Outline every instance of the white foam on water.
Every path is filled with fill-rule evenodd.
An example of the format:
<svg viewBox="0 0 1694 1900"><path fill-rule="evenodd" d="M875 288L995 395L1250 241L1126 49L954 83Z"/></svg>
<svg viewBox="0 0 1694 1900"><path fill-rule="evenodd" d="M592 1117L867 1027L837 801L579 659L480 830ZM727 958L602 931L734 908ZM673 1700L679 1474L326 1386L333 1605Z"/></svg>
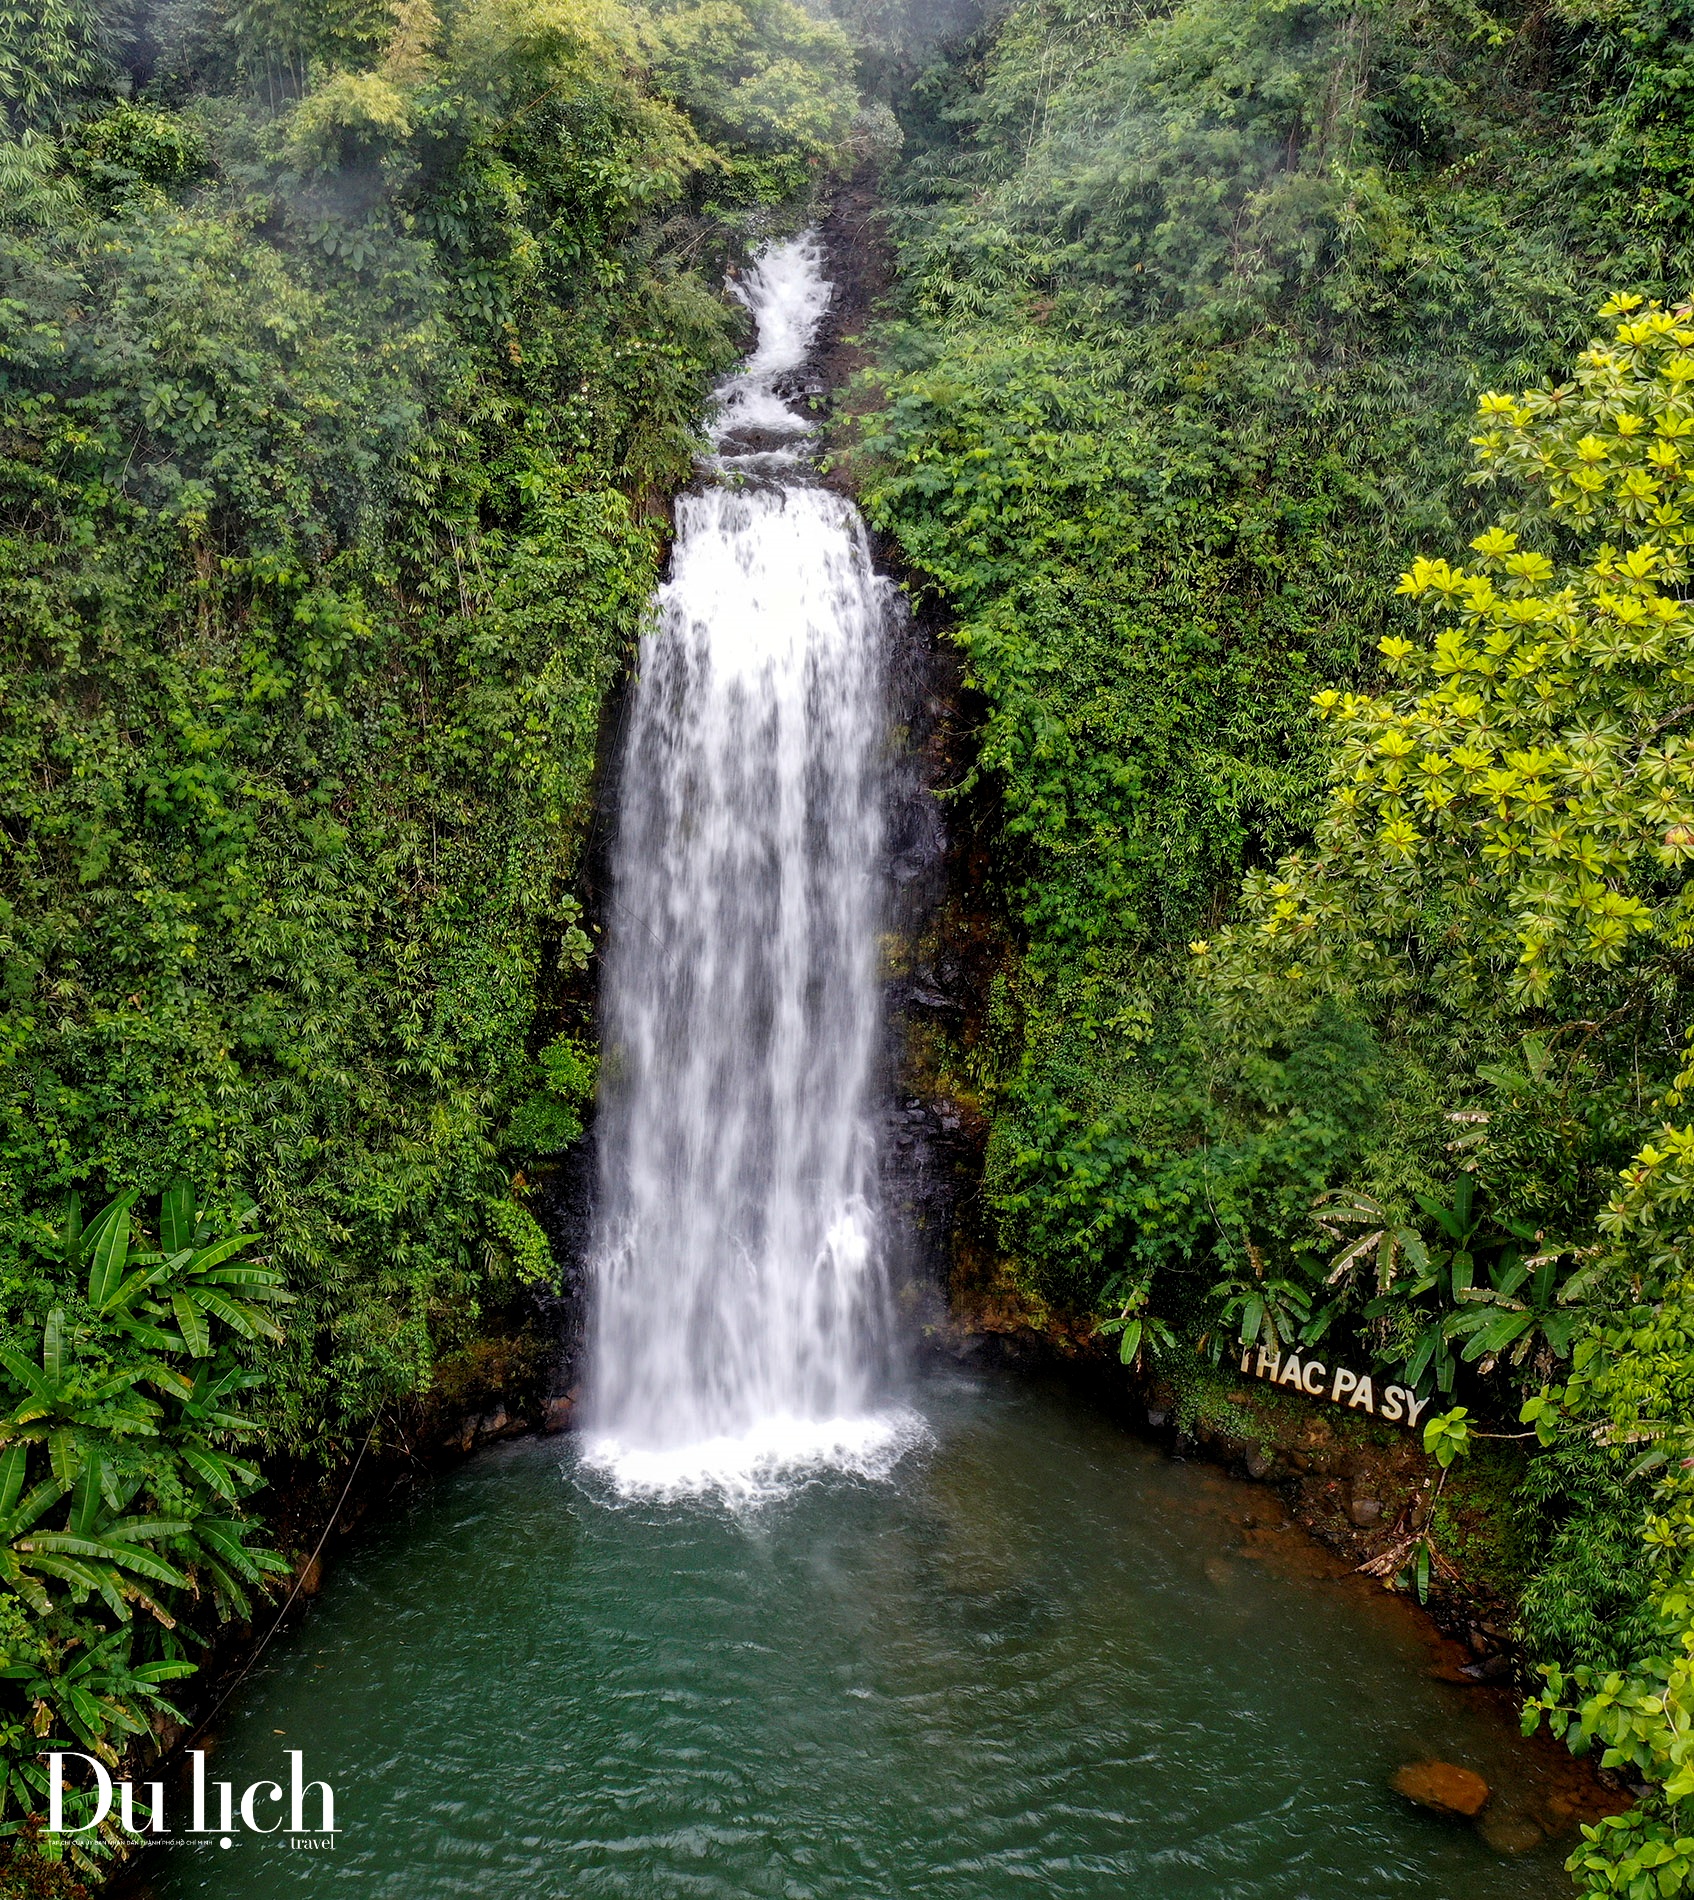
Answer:
<svg viewBox="0 0 1694 1900"><path fill-rule="evenodd" d="M743 278L731 286L731 293L755 316L758 343L750 357L712 393L716 410L707 433L715 446L740 433L802 437L810 433L813 425L774 390L774 383L803 366L834 292L823 272L823 251L815 233L809 232L766 248ZM713 466L726 469L740 466L745 458L727 454L715 460Z"/></svg>
<svg viewBox="0 0 1694 1900"><path fill-rule="evenodd" d="M928 1423L914 1409L898 1407L885 1412L831 1419L811 1419L777 1415L761 1420L740 1435L724 1435L664 1450L626 1445L613 1435L585 1434L580 1452L581 1469L605 1481L618 1500L670 1504L704 1499L738 1511L753 1510L786 1497L809 1483L842 1478L872 1483L887 1482L902 1459L934 1442Z"/></svg>

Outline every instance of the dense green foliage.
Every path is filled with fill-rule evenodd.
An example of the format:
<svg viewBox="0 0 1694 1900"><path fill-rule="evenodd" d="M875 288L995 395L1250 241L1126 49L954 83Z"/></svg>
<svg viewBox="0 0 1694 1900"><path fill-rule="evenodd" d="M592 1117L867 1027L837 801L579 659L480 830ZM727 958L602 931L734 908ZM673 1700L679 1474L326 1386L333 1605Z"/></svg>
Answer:
<svg viewBox="0 0 1694 1900"><path fill-rule="evenodd" d="M1690 1882L1687 1504L1677 1450L1689 1416L1685 1209L1666 1178L1687 1137L1654 1131L1684 1083L1687 862L1694 843L1684 438L1694 432L1694 334L1639 293L1674 301L1694 279L1688 12L1678 6L1477 10L1184 0L1148 15L1026 0L904 103L913 144L896 223L903 287L855 450L870 512L951 612L983 710L978 761L1003 819L996 875L1014 937L979 1037L936 1058L989 1115L988 1191L1012 1274L1041 1299L1096 1314L1127 1360L1325 1336L1459 1402L1431 1419L1428 1448L1446 1468L1482 1429L1541 1433L1519 1509L1537 1567L1519 1605L1523 1634L1552 1668L1544 1712L1657 1789L1629 1821L1598 1830L1572 1864L1594 1893L1676 1894ZM1569 373L1600 297L1618 285L1622 325ZM1440 1559L1421 1532L1402 1555L1423 1578Z"/></svg>
<svg viewBox="0 0 1694 1900"><path fill-rule="evenodd" d="M1533 1046L1546 1092L1602 1028L1663 1009L1691 939L1685 864L1694 839L1694 745L1682 730L1694 713L1694 624L1685 601L1694 496L1694 326L1631 295L1608 307L1617 333L1582 356L1573 381L1518 397L1484 396L1478 475L1512 483L1513 513L1472 540L1474 564L1418 559L1400 586L1434 621L1426 639L1383 638L1393 685L1375 694L1318 693L1315 709L1339 728L1311 847L1246 880L1242 919L1194 948L1210 1007L1227 1021L1271 996L1341 1000L1383 1022L1398 1014L1453 1034L1459 1024ZM1441 1334L1495 1381L1538 1386L1521 1410L1552 1450L1529 1488L1555 1519L1549 1570L1525 1596L1527 1626L1560 1645L1543 1698L1531 1707L1582 1748L1601 1738L1607 1767L1629 1767L1656 1791L1628 1817L1592 1831L1573 1863L1593 1892L1674 1895L1694 1880L1694 1694L1687 1453L1694 1358L1681 1163L1694 1134L1666 1126L1623 1173L1623 1192L1559 1239L1519 1222L1482 1284L1473 1183L1488 1168L1527 1200L1539 1184L1516 1150L1493 1157L1493 1112L1472 1107L1475 1172L1451 1208L1423 1199L1453 1245ZM1361 1294L1344 1253L1328 1277L1331 1324L1399 1316L1435 1276L1421 1238L1408 1228L1400 1244L1423 1270L1411 1284L1388 1262ZM1425 1441L1444 1467L1469 1448L1468 1406L1432 1418ZM1600 1551L1579 1570L1558 1536L1560 1507L1582 1513L1581 1542ZM1634 1519L1639 1554L1620 1565L1615 1554L1617 1516ZM1391 1359L1411 1336L1404 1324L1374 1346ZM1655 1504L1631 1480L1666 1471ZM1675 1106L1694 1077L1682 1072L1659 1106Z"/></svg>
<svg viewBox="0 0 1694 1900"><path fill-rule="evenodd" d="M60 1735L112 1762L131 1737L146 1735L155 1711L174 1714L158 1685L194 1673L191 1655L224 1616L250 1614L252 1586L289 1568L274 1552L250 1546L241 1503L259 1484L258 1470L234 1454L261 1429L257 1419L236 1409L240 1394L266 1382L231 1351L234 1338L276 1340L281 1330L267 1308L288 1298L275 1267L240 1258L258 1234L238 1231L243 1210L209 1217L185 1180L161 1197L153 1247L138 1228L133 1190L113 1199L84 1227L76 1196L28 1266L30 1289L48 1312L38 1334L16 1323L0 1356L7 1409L0 1472L0 1572L4 1580L1 1675L22 1698L0 1732L0 1768L8 1810L36 1809L47 1785L38 1738ZM118 1825L106 1820L99 1845L118 1843ZM92 1856L73 1836L73 1853L86 1867Z"/></svg>
<svg viewBox="0 0 1694 1900"><path fill-rule="evenodd" d="M164 1359L144 1370L134 1330L57 1242L67 1190L148 1196L180 1177L214 1205L257 1205L269 1264L291 1296L284 1330L264 1329L262 1421L272 1447L334 1460L387 1400L425 1388L435 1361L550 1266L523 1169L574 1139L594 1071L553 1005L591 950L571 886L605 692L639 628L663 546L662 498L689 472L706 384L737 350L736 316L714 288L724 262L837 148L855 108L846 38L787 0L623 6L620 0L182 0L138 13L88 0L0 7L0 1313L15 1378L62 1358L76 1394L173 1423L150 1431L163 1457L191 1401ZM194 1582L196 1504L183 1470L88 1448L69 1482L73 1528L118 1520L187 1526L111 1537L113 1576L62 1572L49 1597L12 1572L0 1638L41 1677L181 1658L181 1640L130 1650L131 1573ZM107 1718L33 1687L0 1710L1 1754ZM49 1506L35 1467L10 1464L21 1413L0 1441L0 1500L26 1530Z"/></svg>
<svg viewBox="0 0 1694 1900"><path fill-rule="evenodd" d="M1269 861L1308 829L1328 752L1307 705L1316 688L1366 679L1378 637L1398 624L1393 580L1412 553L1454 548L1483 524L1465 484L1467 416L1480 387L1529 381L1566 360L1587 329L1595 280L1674 284L1686 272L1691 234L1676 192L1682 46L1674 19L1652 8L1604 17L1187 2L1151 16L1021 5L985 40L930 113L953 132L907 166L899 231L906 318L886 336L880 405L863 437L870 511L952 608L986 712L979 759L1003 796L1003 888L1021 937L975 1071L994 1118L989 1181L1005 1237L1047 1294L1085 1305L1127 1260L1182 1264L1196 1288L1241 1259L1243 1233L1315 1248L1307 1211L1316 1194L1368 1169L1400 1192L1443 1190L1444 1075L1512 1062L1480 1026L1470 1049L1382 1048L1380 1026L1333 1016L1318 1048L1294 1049L1267 1012L1228 1034L1184 1007L1183 943L1216 927L1246 866ZM1613 1103L1604 1081L1577 1097L1595 1165L1568 1189L1591 1214L1631 1144L1638 1102ZM1635 1022L1595 1068L1668 1077L1677 1025Z"/></svg>
<svg viewBox="0 0 1694 1900"><path fill-rule="evenodd" d="M487 0L450 16L194 10L160 59L159 102L58 99L59 142L15 142L0 321L5 595L4 1204L10 1233L72 1183L149 1186L178 1172L258 1198L298 1308L289 1332L289 1429L304 1439L423 1375L441 1316L465 1323L485 1275L489 1201L510 1202L502 1130L550 1081L526 1052L540 984L587 953L566 885L604 691L649 593L660 539L644 501L687 471L703 378L732 347L725 310L677 252L733 241L738 217L716 194L758 191L737 166L812 156L843 117L839 38L790 9L735 15L683 46L679 21L511 0ZM642 75L641 46L670 34L666 83L681 97L781 71L720 151ZM276 107L240 88L252 69L274 82L281 45L306 88ZM796 69L780 33L837 58Z"/></svg>

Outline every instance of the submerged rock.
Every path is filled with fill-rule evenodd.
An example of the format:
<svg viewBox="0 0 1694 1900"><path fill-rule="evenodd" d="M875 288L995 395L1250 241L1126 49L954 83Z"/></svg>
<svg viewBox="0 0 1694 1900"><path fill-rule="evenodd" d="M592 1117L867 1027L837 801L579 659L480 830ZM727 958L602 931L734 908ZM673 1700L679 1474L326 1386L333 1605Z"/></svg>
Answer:
<svg viewBox="0 0 1694 1900"><path fill-rule="evenodd" d="M1489 1848L1497 1854L1512 1856L1528 1852L1541 1845L1547 1835L1534 1819L1521 1814L1484 1815L1477 1823L1478 1833Z"/></svg>
<svg viewBox="0 0 1694 1900"><path fill-rule="evenodd" d="M1455 1818L1473 1819L1488 1801L1490 1791L1487 1782L1475 1772L1447 1762L1430 1761L1405 1765L1394 1773L1390 1786L1400 1795L1433 1812Z"/></svg>
<svg viewBox="0 0 1694 1900"><path fill-rule="evenodd" d="M1431 1666L1427 1672L1431 1679L1441 1682L1467 1686L1474 1684L1476 1678L1471 1671L1471 1666L1461 1663L1449 1654L1438 1658Z"/></svg>

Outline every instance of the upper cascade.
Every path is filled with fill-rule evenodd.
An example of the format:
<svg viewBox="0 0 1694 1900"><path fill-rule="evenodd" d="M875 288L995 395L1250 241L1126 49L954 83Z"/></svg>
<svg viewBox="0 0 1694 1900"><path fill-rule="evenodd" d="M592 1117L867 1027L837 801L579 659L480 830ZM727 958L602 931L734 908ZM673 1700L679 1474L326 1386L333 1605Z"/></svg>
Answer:
<svg viewBox="0 0 1694 1900"><path fill-rule="evenodd" d="M757 329L756 347L740 368L713 391L714 410L707 432L715 452L707 466L719 472L787 474L800 470L814 424L790 405L791 383L805 367L835 288L824 272L824 253L817 233L809 231L789 240L768 246L741 277L731 281L730 292L753 315Z"/></svg>

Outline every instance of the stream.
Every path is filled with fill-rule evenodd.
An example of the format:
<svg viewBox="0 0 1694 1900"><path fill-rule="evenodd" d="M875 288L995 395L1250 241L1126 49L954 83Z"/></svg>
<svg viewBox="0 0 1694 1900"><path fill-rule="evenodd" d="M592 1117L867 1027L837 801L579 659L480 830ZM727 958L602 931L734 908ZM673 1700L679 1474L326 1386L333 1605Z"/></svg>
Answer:
<svg viewBox="0 0 1694 1900"><path fill-rule="evenodd" d="M758 325L754 353L717 392L703 481L679 501L672 567L641 655L623 758L602 1011L603 1062L587 1386L580 1432L488 1449L362 1537L299 1625L269 1650L225 1712L208 1772L236 1789L288 1782L288 1750L334 1790L333 1833L213 1829L153 1854L140 1889L155 1900L257 1900L303 1892L476 1900L1254 1900L1525 1900L1562 1893L1573 1772L1564 1756L1519 1742L1502 1697L1438 1678L1431 1638L1407 1607L1322 1558L1267 1492L1164 1456L1061 1387L1006 1375L913 1369L903 1351L877 1210L874 1082L880 1023L886 583L875 575L858 512L812 474L803 373L831 295L819 242L806 235L768 246L735 288ZM1389 1792L1394 1769L1433 1756L1480 1771L1495 1792L1477 1826L1438 1820Z"/></svg>

